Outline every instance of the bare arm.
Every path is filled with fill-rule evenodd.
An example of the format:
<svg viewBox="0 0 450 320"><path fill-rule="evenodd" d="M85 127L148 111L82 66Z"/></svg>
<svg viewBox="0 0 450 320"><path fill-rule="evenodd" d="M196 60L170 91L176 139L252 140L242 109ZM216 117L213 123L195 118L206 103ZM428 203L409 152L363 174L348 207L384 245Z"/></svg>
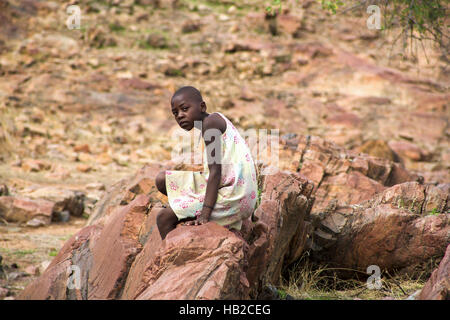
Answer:
<svg viewBox="0 0 450 320"><path fill-rule="evenodd" d="M221 135L224 130L224 121L221 117L219 120L216 116L204 120L202 131L206 147L207 158L209 171L209 175L206 190L202 211L195 221L188 222L187 225L199 225L208 222L216 202L221 178L222 161L221 160Z"/></svg>

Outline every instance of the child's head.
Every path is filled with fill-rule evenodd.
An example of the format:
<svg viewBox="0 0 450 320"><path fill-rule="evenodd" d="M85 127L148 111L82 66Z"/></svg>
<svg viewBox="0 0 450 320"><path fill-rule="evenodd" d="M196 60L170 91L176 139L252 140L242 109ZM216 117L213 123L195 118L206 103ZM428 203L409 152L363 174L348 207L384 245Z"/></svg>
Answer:
<svg viewBox="0 0 450 320"><path fill-rule="evenodd" d="M199 90L191 86L184 86L177 90L173 95L171 99L171 106L172 112L176 120L180 127L188 131L190 131L194 126L194 121L202 121L207 114L206 111L206 105L202 98L201 94Z"/></svg>

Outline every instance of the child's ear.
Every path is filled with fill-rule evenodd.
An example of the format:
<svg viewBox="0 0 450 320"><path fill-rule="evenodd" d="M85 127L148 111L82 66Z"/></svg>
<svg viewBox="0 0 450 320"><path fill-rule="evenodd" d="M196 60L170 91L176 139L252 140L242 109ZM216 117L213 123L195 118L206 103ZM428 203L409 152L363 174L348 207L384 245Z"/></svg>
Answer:
<svg viewBox="0 0 450 320"><path fill-rule="evenodd" d="M203 113L207 110L205 109L207 109L206 104L203 100L200 104L202 114Z"/></svg>

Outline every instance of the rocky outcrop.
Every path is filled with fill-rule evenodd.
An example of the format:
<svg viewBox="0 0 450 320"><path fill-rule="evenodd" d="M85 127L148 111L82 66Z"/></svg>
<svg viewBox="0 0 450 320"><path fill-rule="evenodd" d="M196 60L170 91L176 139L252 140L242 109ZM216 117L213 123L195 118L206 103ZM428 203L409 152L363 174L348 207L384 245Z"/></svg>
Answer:
<svg viewBox="0 0 450 320"><path fill-rule="evenodd" d="M420 300L450 300L450 245L448 245L444 258L441 261L438 268L433 272L430 278L420 292L418 298Z"/></svg>
<svg viewBox="0 0 450 320"><path fill-rule="evenodd" d="M291 153L291 164L281 164L288 167L290 171L298 172L314 183L314 190L315 202L311 214L317 215L328 210L335 205L341 206L355 204L371 199L373 196L389 187L403 182L420 180L420 177L407 171L401 164L385 159L353 152L325 139L315 136L296 135L292 137L282 137L281 142L285 147L282 153L287 159L286 153Z"/></svg>
<svg viewBox="0 0 450 320"><path fill-rule="evenodd" d="M428 186L421 185L416 182L406 182L387 189L370 199L359 204L343 206L337 205L328 211L314 217L313 222L314 229L311 239L311 244L314 258L334 266L359 270L364 270L371 265L377 265L383 270L412 272L430 259L442 257L450 240L450 215L448 203L450 185Z"/></svg>
<svg viewBox="0 0 450 320"><path fill-rule="evenodd" d="M290 153L294 159L290 164L282 162L283 166L289 166L290 170L298 172L314 183L313 196L316 198L310 214L311 232L308 236L308 246L312 251L311 256L316 260L336 267L365 271L368 266L373 264L390 271L400 270L413 272L415 267L425 264L430 258L441 258L450 239L450 219L448 203L450 184L424 185L421 177L406 170L402 164L394 161L347 150L327 140L314 136L285 135L281 137L284 157ZM378 142L379 150L389 151L388 146Z"/></svg>
<svg viewBox="0 0 450 320"><path fill-rule="evenodd" d="M262 192L259 206L254 214L255 223L248 219L240 232L231 231L212 222L201 226L178 226L162 242L156 226L156 215L161 207L151 197L156 168L144 167L134 177L116 184L99 203L89 225L82 229L67 242L43 274L23 291L18 299L240 299L257 298L268 284L278 283L283 265L298 258L305 247L308 228L307 220L313 201L311 195L313 188L310 182L296 173L282 172L267 177L261 182Z"/></svg>
<svg viewBox="0 0 450 320"><path fill-rule="evenodd" d="M162 167L157 165L147 165L142 168L132 177L128 179L123 179L117 182L108 188L105 193L105 196L97 202L93 211L88 220L87 225L91 225L95 223L102 223L96 220L98 220L107 216L116 208L130 203L138 194L149 194L153 201L158 201L158 192L154 184L154 178L161 169L162 171Z"/></svg>
<svg viewBox="0 0 450 320"><path fill-rule="evenodd" d="M30 199L25 197L7 196L0 196L0 218L13 222L26 223L31 226L36 226L48 224L51 222L54 205L53 202L41 199Z"/></svg>
<svg viewBox="0 0 450 320"><path fill-rule="evenodd" d="M60 187L44 186L46 187L29 188L22 191L22 195L24 195L33 199L42 199L54 202L53 212L56 213L67 211L74 216L80 216L83 214L85 206L84 207L85 194L82 192L59 188Z"/></svg>
<svg viewBox="0 0 450 320"><path fill-rule="evenodd" d="M35 227L49 224L53 221L67 221L70 215L75 216L79 216L83 215L85 207L85 194L81 192L49 186L39 186L35 185L22 191L20 195L4 195L0 196L0 217L10 222L26 223L26 225ZM6 184L4 185L5 191L7 192Z"/></svg>

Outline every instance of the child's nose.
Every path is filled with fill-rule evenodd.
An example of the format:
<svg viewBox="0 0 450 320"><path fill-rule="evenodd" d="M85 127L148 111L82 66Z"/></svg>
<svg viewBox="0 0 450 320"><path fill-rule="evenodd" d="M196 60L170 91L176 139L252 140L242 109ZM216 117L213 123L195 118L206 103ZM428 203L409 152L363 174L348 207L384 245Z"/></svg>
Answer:
<svg viewBox="0 0 450 320"><path fill-rule="evenodd" d="M182 112L181 111L178 115L178 119L181 120L183 120L184 119L186 114Z"/></svg>

